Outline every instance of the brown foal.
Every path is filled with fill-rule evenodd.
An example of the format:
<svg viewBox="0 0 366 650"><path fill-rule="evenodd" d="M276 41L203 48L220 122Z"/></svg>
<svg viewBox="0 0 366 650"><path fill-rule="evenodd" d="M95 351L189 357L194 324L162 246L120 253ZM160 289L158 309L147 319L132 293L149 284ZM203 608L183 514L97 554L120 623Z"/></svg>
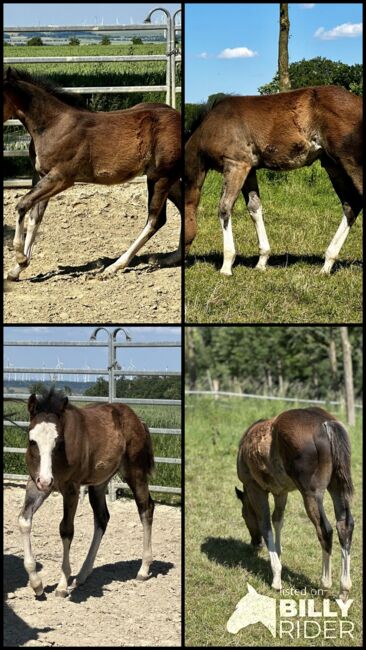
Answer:
<svg viewBox="0 0 366 650"><path fill-rule="evenodd" d="M164 104L139 104L130 109L107 112L93 112L77 106L78 98L54 88L48 83L22 71L8 68L5 75L3 87L4 119L19 118L31 136L30 155L35 172L33 180L34 186L17 204L18 216L13 244L16 252L17 265L8 273L8 280L18 280L22 270L29 265L35 236L50 198L70 187L77 181L107 185L127 182L137 176L145 174L147 178L148 196L148 220L141 233L127 251L105 270L106 275L127 267L137 252L166 223L166 202L168 197L181 212L181 118L179 112ZM180 254L177 250L160 263L167 266L180 262ZM30 211L26 237L24 237L24 216Z"/></svg>
<svg viewBox="0 0 366 650"><path fill-rule="evenodd" d="M297 489L301 492L307 514L314 525L323 553L323 564L321 587L325 590L330 589L332 582L331 557L333 531L324 511L323 500L325 489L329 492L333 502L342 557L342 564L340 584L340 597L346 601L351 587L350 566L350 551L354 524L350 508L353 489L351 474L351 452L348 434L342 424L332 415L318 407L288 410L275 418L257 421L245 432L240 442L237 460L238 475L243 484L244 491L236 489L236 493L242 504L242 515L250 533L252 545L258 548L262 546L262 537L268 549L273 576L272 588L281 590L281 549L280 536L288 492ZM273 536L268 498L269 493L273 494L275 504L272 519L275 530L275 541Z"/></svg>
<svg viewBox="0 0 366 650"><path fill-rule="evenodd" d="M149 492L148 477L154 467L152 444L148 428L128 406L123 404L99 404L78 408L70 404L64 395L52 389L40 400L33 393L28 402L30 417L29 437L26 455L26 462L30 476L27 484L24 505L19 516L19 524L24 544L24 564L32 588L37 596L43 593L42 580L37 572L30 539L33 515L55 488L62 493L64 505L64 515L60 525L60 534L63 544L63 556L61 577L55 594L64 597L69 594L68 581L71 574L69 554L74 532L74 519L78 503L80 486L86 484L94 516L94 534L89 551L80 571L74 580L71 589L83 584L92 571L95 558L109 519L105 493L108 483L115 473L119 471L133 492L143 528L143 553L142 564L137 576L140 581L149 578L149 569L152 561L151 538L154 504Z"/></svg>
<svg viewBox="0 0 366 650"><path fill-rule="evenodd" d="M219 207L219 216L223 232L224 260L221 273L231 275L236 252L232 233L231 214L235 202L242 191L250 215L256 228L260 255L257 268L265 269L271 251L265 228L256 174L256 169L290 170L310 165L318 158L325 169L342 204L343 216L341 223L325 254L325 261L322 271L329 274L352 225L362 208L363 184L362 150L363 134L362 99L337 86L321 86L300 89L288 92L265 96L232 96L221 98L208 110L204 111L194 125L185 150L185 252L186 256L196 233L196 212L200 200L201 190L208 170L213 169L222 173L224 177L223 189Z"/></svg>

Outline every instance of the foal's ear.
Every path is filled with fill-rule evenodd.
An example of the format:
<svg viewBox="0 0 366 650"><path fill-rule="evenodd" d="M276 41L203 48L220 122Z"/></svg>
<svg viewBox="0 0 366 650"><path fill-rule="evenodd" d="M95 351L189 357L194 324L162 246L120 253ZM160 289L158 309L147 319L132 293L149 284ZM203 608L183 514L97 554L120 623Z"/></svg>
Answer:
<svg viewBox="0 0 366 650"><path fill-rule="evenodd" d="M35 414L36 408L38 402L37 398L35 394L31 394L28 400L28 410L31 416L32 416Z"/></svg>
<svg viewBox="0 0 366 650"><path fill-rule="evenodd" d="M67 406L69 401L67 396L65 396L62 400L61 404L60 405L60 411L62 414L65 410Z"/></svg>
<svg viewBox="0 0 366 650"><path fill-rule="evenodd" d="M243 501L243 497L244 495L243 491L239 490L236 486L235 489L235 490L237 498L241 501Z"/></svg>

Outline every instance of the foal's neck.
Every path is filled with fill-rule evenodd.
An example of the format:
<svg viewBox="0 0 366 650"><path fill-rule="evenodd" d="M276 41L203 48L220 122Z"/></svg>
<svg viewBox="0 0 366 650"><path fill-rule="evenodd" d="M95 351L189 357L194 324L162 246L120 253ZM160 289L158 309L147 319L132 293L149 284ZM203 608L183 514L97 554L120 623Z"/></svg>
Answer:
<svg viewBox="0 0 366 650"><path fill-rule="evenodd" d="M15 103L17 116L34 139L40 133L39 129L43 130L61 114L67 111L74 111L72 107L65 104L59 99L43 89L23 81L22 85L18 85L15 91Z"/></svg>

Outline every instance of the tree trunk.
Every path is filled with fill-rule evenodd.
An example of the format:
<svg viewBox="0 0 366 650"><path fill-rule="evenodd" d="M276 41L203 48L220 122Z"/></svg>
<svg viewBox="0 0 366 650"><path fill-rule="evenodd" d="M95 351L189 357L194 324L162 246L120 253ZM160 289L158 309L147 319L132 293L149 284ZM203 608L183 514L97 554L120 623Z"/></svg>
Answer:
<svg viewBox="0 0 366 650"><path fill-rule="evenodd" d="M280 19L279 42L278 64L279 84L279 88L280 92L286 91L290 90L291 86L288 67L289 67L288 45L290 25L288 10L288 3L280 3Z"/></svg>
<svg viewBox="0 0 366 650"><path fill-rule="evenodd" d="M329 349L329 355L331 371L332 381L332 388L335 398L338 394L338 379L337 358L336 343L334 334L333 329L330 330Z"/></svg>
<svg viewBox="0 0 366 650"><path fill-rule="evenodd" d="M355 424L355 415L354 392L353 378L352 359L352 349L349 340L347 327L340 327L343 354L344 376L345 399L346 403L347 419L349 425L354 426Z"/></svg>

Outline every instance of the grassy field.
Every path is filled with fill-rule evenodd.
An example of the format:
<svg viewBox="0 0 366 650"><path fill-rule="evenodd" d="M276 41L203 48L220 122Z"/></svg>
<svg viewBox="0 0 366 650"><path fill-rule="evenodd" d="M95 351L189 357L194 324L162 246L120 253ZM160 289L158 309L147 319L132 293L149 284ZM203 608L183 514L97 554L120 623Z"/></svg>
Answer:
<svg viewBox="0 0 366 650"><path fill-rule="evenodd" d="M190 323L284 323L313 323L362 322L362 220L360 216L353 227L330 277L320 275L325 251L341 222L342 208L325 171L316 163L311 167L282 174L260 170L258 177L267 233L273 254L264 273L253 268L258 260L258 248L255 230L242 197L238 199L233 212L233 230L237 253L232 277L224 277L219 272L222 262L223 245L221 229L218 217L218 206L222 184L222 175L212 171L206 179L198 212L198 234L189 255L185 274L186 320Z"/></svg>
<svg viewBox="0 0 366 650"><path fill-rule="evenodd" d="M361 437L362 427L360 414L354 431L348 428L352 441L352 471L355 493L352 511L355 521L351 566L353 603L349 611L349 620L355 623L354 638L307 638L274 638L262 624L250 625L234 636L226 631L226 623L238 602L247 592L247 582L262 595L279 598L270 587L271 574L267 551L263 550L257 556L250 548L250 537L241 516L241 508L234 491L235 485L241 487L236 474L236 457L239 439L246 428L260 417L269 417L297 405L287 403L234 398L217 400L190 396L186 400L185 455L185 615L185 641L187 646L362 646L361 630L362 620L361 595L362 585L361 462ZM282 534L283 589L318 589L321 572L321 550L313 525L307 517L300 493L296 491L289 495ZM335 528L335 518L331 500L328 493L325 498L325 511L334 529L333 560L333 584L331 600L331 610L339 609L332 598L338 596L340 569L340 548ZM319 610L323 599L315 596L315 607ZM344 422L344 413L336 411L332 411ZM297 601L299 596L286 596Z"/></svg>
<svg viewBox="0 0 366 650"><path fill-rule="evenodd" d="M147 423L150 428L174 428L179 429L181 425L180 406L157 406L133 405L133 410ZM181 435L153 434L154 456L181 458ZM158 485L180 487L181 483L181 465L157 463L155 471L150 484ZM4 453L4 473L11 473L28 475L23 454ZM27 433L13 426L4 427L4 447L26 447ZM25 404L12 402L7 402L4 406L5 415L12 413L11 419L28 421L27 409ZM180 503L180 495L154 492L154 499L162 503ZM85 403L76 404L82 408Z"/></svg>

